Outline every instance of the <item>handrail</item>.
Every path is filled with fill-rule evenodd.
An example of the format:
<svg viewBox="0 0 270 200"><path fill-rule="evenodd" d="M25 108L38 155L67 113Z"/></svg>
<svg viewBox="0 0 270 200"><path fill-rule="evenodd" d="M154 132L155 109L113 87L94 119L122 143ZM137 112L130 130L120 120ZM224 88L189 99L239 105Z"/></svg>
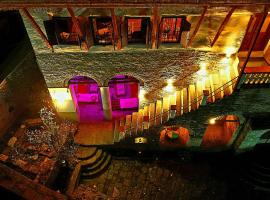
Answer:
<svg viewBox="0 0 270 200"><path fill-rule="evenodd" d="M265 5L263 15L260 21L259 22L259 26L258 24L257 28L254 33L255 35L256 36L252 38L251 43L249 47L248 54L245 60L241 69L240 70L238 78L236 84L233 89L234 92L238 87L239 82L240 83L242 76L245 70L250 57L253 50L257 41L258 36L259 38L260 31L262 28L265 20L268 14L268 6Z"/></svg>
<svg viewBox="0 0 270 200"><path fill-rule="evenodd" d="M217 93L222 91L222 87L223 89L223 90L234 84L233 82L236 80L237 80L238 76L236 76L236 77L232 79L215 90L211 92L207 98L211 98ZM190 106L201 101L205 95L200 95L194 99L186 106L181 106L181 110L188 109L189 109ZM154 119L148 121L148 123L153 122L155 122L157 118L163 118L161 117L165 114L169 114L170 112L170 108L169 110L158 115L154 117ZM129 129L125 130L125 133L130 133L129 135L131 136L131 132L132 132L133 129L137 129L137 125L136 127L131 126L133 125L131 124ZM223 86L228 85L225 87Z"/></svg>

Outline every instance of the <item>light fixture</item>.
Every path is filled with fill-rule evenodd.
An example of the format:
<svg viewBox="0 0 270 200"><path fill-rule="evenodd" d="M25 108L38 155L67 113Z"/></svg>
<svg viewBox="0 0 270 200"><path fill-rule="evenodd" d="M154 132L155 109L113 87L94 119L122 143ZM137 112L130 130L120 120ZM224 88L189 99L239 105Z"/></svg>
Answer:
<svg viewBox="0 0 270 200"><path fill-rule="evenodd" d="M225 57L221 59L221 63L225 65L228 65L229 63L229 57Z"/></svg>
<svg viewBox="0 0 270 200"><path fill-rule="evenodd" d="M216 123L216 118L212 118L209 120L209 124L213 124L212 125Z"/></svg>
<svg viewBox="0 0 270 200"><path fill-rule="evenodd" d="M207 63L202 62L204 63L200 63L200 70L196 73L198 73L198 75L202 76L206 76L207 75L206 64Z"/></svg>
<svg viewBox="0 0 270 200"><path fill-rule="evenodd" d="M164 89L165 91L171 93L175 91L175 89L173 85L173 79L168 79L167 81L167 85Z"/></svg>
<svg viewBox="0 0 270 200"><path fill-rule="evenodd" d="M228 47L227 49L226 47L225 54L226 52L226 57L229 58L234 52L235 54L235 47Z"/></svg>
<svg viewBox="0 0 270 200"><path fill-rule="evenodd" d="M61 108L61 109L65 107L66 105L67 100L72 100L71 94L70 93L68 89L66 88L49 88L49 90L50 94L55 106L57 107L55 108Z"/></svg>
<svg viewBox="0 0 270 200"><path fill-rule="evenodd" d="M68 101L69 97L69 96L67 92L60 91L62 92L55 92L54 96L55 100L59 103L57 104L64 104L67 99Z"/></svg>
<svg viewBox="0 0 270 200"><path fill-rule="evenodd" d="M144 89L140 89L139 96L139 100L141 100L141 101L145 99L145 90Z"/></svg>

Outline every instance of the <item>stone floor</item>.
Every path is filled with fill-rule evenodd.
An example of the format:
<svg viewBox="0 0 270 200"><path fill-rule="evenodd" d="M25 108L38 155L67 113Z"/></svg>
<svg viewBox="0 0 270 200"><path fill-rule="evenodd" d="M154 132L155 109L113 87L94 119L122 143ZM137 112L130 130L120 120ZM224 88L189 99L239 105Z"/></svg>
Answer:
<svg viewBox="0 0 270 200"><path fill-rule="evenodd" d="M79 144L86 145L97 145L112 144L114 140L114 136L113 131L114 125L112 121L99 121L98 123L96 122L81 123L80 122L78 131L75 136L75 142Z"/></svg>
<svg viewBox="0 0 270 200"><path fill-rule="evenodd" d="M193 163L182 161L178 162L174 161L161 161L157 160L152 162L144 162L136 160L116 160L114 159L106 172L100 176L90 180L82 180L82 184L86 184L90 187L97 187L98 191L102 192L108 196L115 196L115 190L118 194L115 199L124 200L124 199L133 200L147 200L151 199L156 200L162 200L166 199L170 200L201 199L205 200L210 199L225 199L225 183L210 175L210 168L207 163L191 164Z"/></svg>

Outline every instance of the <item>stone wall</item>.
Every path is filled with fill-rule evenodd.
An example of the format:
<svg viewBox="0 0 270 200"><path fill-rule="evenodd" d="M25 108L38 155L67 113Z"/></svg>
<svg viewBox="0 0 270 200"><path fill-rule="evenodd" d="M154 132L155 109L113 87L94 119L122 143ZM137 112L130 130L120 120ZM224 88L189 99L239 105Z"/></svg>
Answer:
<svg viewBox="0 0 270 200"><path fill-rule="evenodd" d="M149 95L148 98L153 99L160 97L158 91L159 90L166 85L168 79L173 78L177 87L181 88L195 82L198 77L197 71L200 69L200 63L204 62L209 63L208 70L212 72L216 71L224 65L220 61L223 55L209 53L200 51L188 50L168 50L137 50L125 52L80 53L65 53L37 54L37 59L45 79L48 87L64 87L64 83L76 75L82 75L90 77L96 80L100 86L106 86L109 80L118 74L131 75L144 82L144 87Z"/></svg>
<svg viewBox="0 0 270 200"><path fill-rule="evenodd" d="M37 65L36 58L31 45L28 37L27 36L17 48L17 56L12 55L12 56L7 57L7 62L4 63L7 65L15 65L14 69L0 84L0 138L2 138L1 142L5 142L4 141L3 137L7 131L13 127L16 123L26 118L32 117L36 117L41 107L46 105L50 105L51 100L43 77Z"/></svg>
<svg viewBox="0 0 270 200"><path fill-rule="evenodd" d="M199 77L197 72L201 63L206 63L209 73L215 73L220 69L226 67L226 64L221 62L227 47L235 47L236 50L241 43L250 14L249 9L243 8L237 10L232 17L226 28L213 48L209 48L209 38L214 38L220 24L226 15L227 9L225 8L208 9L208 14L193 43L192 48L183 49L180 44L170 45L161 44L159 49L146 49L145 45L130 45L118 51L114 51L111 45L104 46L98 45L92 47L86 52L77 46L63 45L54 45L54 53L46 47L45 43L26 17L23 15L24 23L36 54L39 65L44 76L48 87L64 87L68 80L77 75L81 75L88 76L96 80L101 85L106 86L109 80L114 76L118 74L132 75L145 83L144 88L146 91L146 100L152 101L166 95L162 89L166 84L167 80L171 78L175 79L175 84L179 89L187 86L191 83L195 83ZM195 7L179 7L175 8L161 7L159 15L187 15L189 20L192 24L190 33L192 33L201 13L202 9ZM45 8L34 8L28 10L44 33L46 32L42 21L50 19L48 13L58 16L69 16L67 9ZM77 16L83 16L87 17L93 15L110 16L110 9L94 9L73 7ZM149 17L151 14L151 9L141 9L119 8L115 10L117 16L131 15L138 16L145 12ZM233 32L233 37L230 36Z"/></svg>

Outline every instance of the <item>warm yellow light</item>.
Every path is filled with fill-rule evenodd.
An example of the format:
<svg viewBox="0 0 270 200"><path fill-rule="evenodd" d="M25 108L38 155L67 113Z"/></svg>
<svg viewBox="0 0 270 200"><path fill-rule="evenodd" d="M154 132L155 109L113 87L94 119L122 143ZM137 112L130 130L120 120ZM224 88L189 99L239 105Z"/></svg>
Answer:
<svg viewBox="0 0 270 200"><path fill-rule="evenodd" d="M225 57L221 59L221 63L226 65L229 64L229 58L227 57Z"/></svg>
<svg viewBox="0 0 270 200"><path fill-rule="evenodd" d="M215 118L211 118L209 121L209 124L215 124L216 120Z"/></svg>
<svg viewBox="0 0 270 200"><path fill-rule="evenodd" d="M206 64L207 63L201 63L200 65L200 69L197 73L202 76L206 76L207 75Z"/></svg>
<svg viewBox="0 0 270 200"><path fill-rule="evenodd" d="M229 58L234 52L235 54L235 47L228 47L227 49L226 47L225 54L226 52L226 57Z"/></svg>
<svg viewBox="0 0 270 200"><path fill-rule="evenodd" d="M170 93L174 92L175 91L175 87L173 85L173 79L168 79L167 82L167 86L163 89L166 91Z"/></svg>
<svg viewBox="0 0 270 200"><path fill-rule="evenodd" d="M69 96L67 92L56 92L54 95L55 100L59 103L62 104L64 104L65 101L69 99Z"/></svg>
<svg viewBox="0 0 270 200"><path fill-rule="evenodd" d="M168 79L167 81L168 85L172 85L173 81L173 79Z"/></svg>
<svg viewBox="0 0 270 200"><path fill-rule="evenodd" d="M71 100L72 98L70 94L68 89L64 88L49 88L49 91L53 101L58 105L56 106L62 106L64 105L66 100Z"/></svg>
<svg viewBox="0 0 270 200"><path fill-rule="evenodd" d="M139 99L142 100L146 99L145 98L145 90L144 89L140 89L139 95Z"/></svg>

